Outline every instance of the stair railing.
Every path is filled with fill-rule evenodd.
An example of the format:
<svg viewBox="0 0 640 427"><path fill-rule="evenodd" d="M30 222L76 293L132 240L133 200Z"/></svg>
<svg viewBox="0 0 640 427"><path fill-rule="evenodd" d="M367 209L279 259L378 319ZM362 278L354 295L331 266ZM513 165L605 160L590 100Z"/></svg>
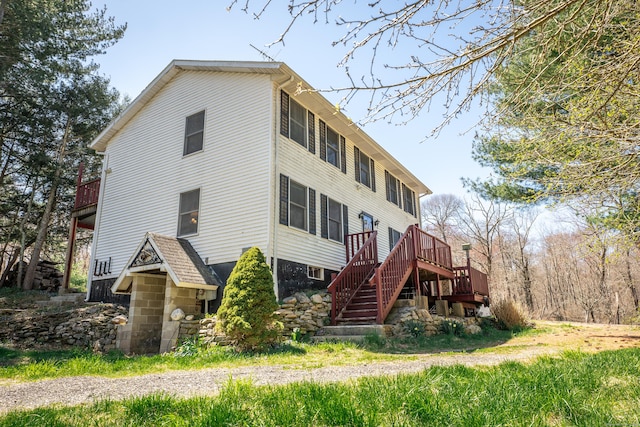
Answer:
<svg viewBox="0 0 640 427"><path fill-rule="evenodd" d="M409 227L399 240L383 263L377 268L373 278L376 287L377 305L378 303L377 323L382 324L389 313L394 303L402 289L406 280L413 269L414 265L416 249L416 235L420 230L414 225Z"/></svg>
<svg viewBox="0 0 640 427"><path fill-rule="evenodd" d="M338 314L342 312L349 303L362 284L369 279L375 268L378 262L377 243L377 231L372 231L367 238L347 264L332 281L328 288L332 296L331 321L335 326Z"/></svg>

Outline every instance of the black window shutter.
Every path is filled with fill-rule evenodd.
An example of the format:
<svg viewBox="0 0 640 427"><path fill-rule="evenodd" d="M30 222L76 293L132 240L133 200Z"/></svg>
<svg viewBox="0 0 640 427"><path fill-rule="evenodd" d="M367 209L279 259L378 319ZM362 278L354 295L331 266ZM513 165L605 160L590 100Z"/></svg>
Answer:
<svg viewBox="0 0 640 427"><path fill-rule="evenodd" d="M406 196L406 187L403 183L401 187L402 191L402 196L404 208L405 212L409 212L407 210L408 202Z"/></svg>
<svg viewBox="0 0 640 427"><path fill-rule="evenodd" d="M348 215L348 208L346 205L342 205L343 209L343 241L346 242L346 237L348 233L349 235Z"/></svg>
<svg viewBox="0 0 640 427"><path fill-rule="evenodd" d="M326 123L321 120L319 120L319 148L320 158L324 161L326 161Z"/></svg>
<svg viewBox="0 0 640 427"><path fill-rule="evenodd" d="M388 171L386 169L385 171L385 179L386 195L386 199L389 201L391 201L390 196L390 176Z"/></svg>
<svg viewBox="0 0 640 427"><path fill-rule="evenodd" d="M309 112L308 113L308 150L313 154L315 154L316 150L315 137L315 117L313 113Z"/></svg>
<svg viewBox="0 0 640 427"><path fill-rule="evenodd" d="M341 171L346 174L346 142L344 137L340 135L340 155L341 167Z"/></svg>
<svg viewBox="0 0 640 427"><path fill-rule="evenodd" d="M371 183L371 187L372 191L376 192L376 188L375 171L375 163L373 159L370 159L370 163Z"/></svg>
<svg viewBox="0 0 640 427"><path fill-rule="evenodd" d="M415 195L415 194L412 190L411 195L413 200L413 204L414 208L413 211L413 215L416 219L417 218L417 214L418 210L417 201Z"/></svg>
<svg viewBox="0 0 640 427"><path fill-rule="evenodd" d="M281 96L280 127L280 133L288 138L289 135L289 95L285 92L281 90Z"/></svg>
<svg viewBox="0 0 640 427"><path fill-rule="evenodd" d="M327 196L323 194L320 195L321 211L321 238L328 238L328 228L327 205Z"/></svg>
<svg viewBox="0 0 640 427"><path fill-rule="evenodd" d="M316 193L314 189L308 188L309 208L308 207L309 214L309 233L316 235Z"/></svg>
<svg viewBox="0 0 640 427"><path fill-rule="evenodd" d="M280 174L280 208L279 223L284 225L288 225L288 207L289 179L287 176Z"/></svg>
<svg viewBox="0 0 640 427"><path fill-rule="evenodd" d="M355 174L355 178L357 182L361 182L360 179L360 150L356 147L354 145L354 156Z"/></svg>

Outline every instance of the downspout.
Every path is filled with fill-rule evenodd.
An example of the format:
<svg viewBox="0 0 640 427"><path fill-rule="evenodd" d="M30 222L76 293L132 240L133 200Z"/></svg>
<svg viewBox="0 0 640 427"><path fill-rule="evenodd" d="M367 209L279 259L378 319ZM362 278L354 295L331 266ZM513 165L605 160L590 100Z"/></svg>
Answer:
<svg viewBox="0 0 640 427"><path fill-rule="evenodd" d="M107 171L109 167L108 163L109 157L106 152L97 152L95 153L104 157L102 167L98 201L96 209L96 215L92 240L90 261L87 280L87 292L85 301L88 301L90 297L92 281L94 271L97 242L99 237L102 209L103 207L104 191L106 183Z"/></svg>
<svg viewBox="0 0 640 427"><path fill-rule="evenodd" d="M273 157L273 172L271 189L272 193L271 199L273 208L271 213L272 217L272 245L271 250L272 268L272 272L274 283L274 291L277 299L278 293L278 256L277 245L278 227L279 221L275 220L278 218L279 198L276 200L275 196L280 192L275 190L279 182L279 164L278 156L279 134L278 130L280 113L278 98L279 93L284 86L294 81L294 76L290 76L288 80L278 86L275 91L273 112L274 116L273 124L273 149L272 153Z"/></svg>

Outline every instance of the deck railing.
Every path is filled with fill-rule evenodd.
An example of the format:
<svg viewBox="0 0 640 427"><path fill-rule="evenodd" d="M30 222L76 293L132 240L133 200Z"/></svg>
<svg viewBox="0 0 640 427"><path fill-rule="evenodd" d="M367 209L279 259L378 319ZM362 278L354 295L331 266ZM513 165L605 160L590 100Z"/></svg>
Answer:
<svg viewBox="0 0 640 427"><path fill-rule="evenodd" d="M368 240L372 233L372 231L360 232L362 233L349 234L345 236L346 262L348 263L365 243Z"/></svg>
<svg viewBox="0 0 640 427"><path fill-rule="evenodd" d="M80 209L89 206L97 204L99 195L100 180L99 178L77 185L76 196L75 200L74 209Z"/></svg>
<svg viewBox="0 0 640 427"><path fill-rule="evenodd" d="M472 267L466 266L454 268L455 277L453 283L453 295L470 295L477 294L485 296L489 295L487 275Z"/></svg>
<svg viewBox="0 0 640 427"><path fill-rule="evenodd" d="M414 238L417 228L416 226L410 226L407 230L401 237L385 260L376 270L374 276L378 309L376 322L381 324L387 316L393 305L404 284L406 276L410 273L414 264L416 247L415 249Z"/></svg>
<svg viewBox="0 0 640 427"><path fill-rule="evenodd" d="M372 274L378 262L377 243L377 231L369 233L368 237L359 247L347 264L332 281L328 288L332 296L331 320L334 326L338 315L349 303L359 288ZM349 236L346 236L345 242L349 242Z"/></svg>
<svg viewBox="0 0 640 427"><path fill-rule="evenodd" d="M422 260L444 267L448 269L452 269L452 262L451 249L449 245L443 241L429 234L415 226L413 226L416 238L417 238L417 257Z"/></svg>

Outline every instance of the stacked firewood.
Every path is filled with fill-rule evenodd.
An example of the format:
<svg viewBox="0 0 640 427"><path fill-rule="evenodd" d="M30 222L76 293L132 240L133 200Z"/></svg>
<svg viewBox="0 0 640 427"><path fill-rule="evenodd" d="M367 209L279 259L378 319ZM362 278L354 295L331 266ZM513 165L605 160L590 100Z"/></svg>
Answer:
<svg viewBox="0 0 640 427"><path fill-rule="evenodd" d="M55 267L59 264L46 260L42 260L37 264L33 285L33 290L45 290L51 292L56 292L62 284L64 274ZM19 263L16 263L7 277L7 286L17 286ZM27 264L23 262L23 275L27 268Z"/></svg>

